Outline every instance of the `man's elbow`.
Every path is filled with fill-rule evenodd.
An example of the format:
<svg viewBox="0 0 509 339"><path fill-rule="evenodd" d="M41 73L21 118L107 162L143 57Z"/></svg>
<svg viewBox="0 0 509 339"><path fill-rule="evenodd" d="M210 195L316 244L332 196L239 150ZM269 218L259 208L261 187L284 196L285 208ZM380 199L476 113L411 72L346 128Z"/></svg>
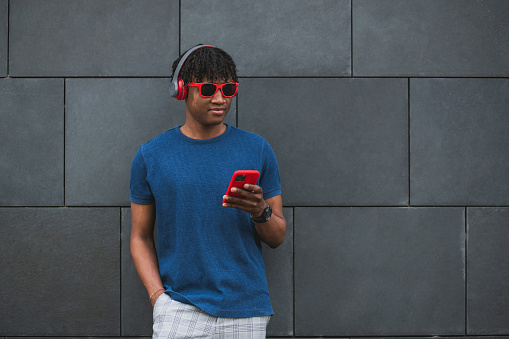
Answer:
<svg viewBox="0 0 509 339"><path fill-rule="evenodd" d="M279 236L275 237L272 238L267 244L270 248L275 249L281 245L284 241L285 239L286 227L286 223L285 226L282 230Z"/></svg>
<svg viewBox="0 0 509 339"><path fill-rule="evenodd" d="M268 246L273 249L275 249L279 247L284 241L284 237L283 235L282 239L268 243Z"/></svg>

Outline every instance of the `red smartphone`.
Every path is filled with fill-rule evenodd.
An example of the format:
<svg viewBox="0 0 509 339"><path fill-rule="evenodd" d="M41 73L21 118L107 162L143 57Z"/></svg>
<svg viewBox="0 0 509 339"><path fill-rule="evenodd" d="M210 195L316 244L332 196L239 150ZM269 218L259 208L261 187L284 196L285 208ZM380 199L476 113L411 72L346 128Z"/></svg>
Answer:
<svg viewBox="0 0 509 339"><path fill-rule="evenodd" d="M241 195L231 192L232 187L242 188L246 184L251 184L256 185L258 179L260 174L257 170L238 170L234 172L234 173L231 179L230 183L226 192L226 195L237 196ZM223 200L223 203L226 203L228 201Z"/></svg>

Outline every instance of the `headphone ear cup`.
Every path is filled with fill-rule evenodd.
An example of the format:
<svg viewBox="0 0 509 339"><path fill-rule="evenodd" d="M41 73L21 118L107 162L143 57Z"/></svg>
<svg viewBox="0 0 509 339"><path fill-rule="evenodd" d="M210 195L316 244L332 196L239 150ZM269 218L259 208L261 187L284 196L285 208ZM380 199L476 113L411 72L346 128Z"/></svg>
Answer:
<svg viewBox="0 0 509 339"><path fill-rule="evenodd" d="M178 94L178 86L173 82L171 82L169 89L169 93L171 97L176 98Z"/></svg>
<svg viewBox="0 0 509 339"><path fill-rule="evenodd" d="M186 98L187 94L187 86L185 86L184 81L180 78L179 77L177 81L178 87L176 99L179 100L183 100Z"/></svg>
<svg viewBox="0 0 509 339"><path fill-rule="evenodd" d="M188 86L184 85L182 87L182 93L180 101L181 100L185 100L187 98L188 92Z"/></svg>

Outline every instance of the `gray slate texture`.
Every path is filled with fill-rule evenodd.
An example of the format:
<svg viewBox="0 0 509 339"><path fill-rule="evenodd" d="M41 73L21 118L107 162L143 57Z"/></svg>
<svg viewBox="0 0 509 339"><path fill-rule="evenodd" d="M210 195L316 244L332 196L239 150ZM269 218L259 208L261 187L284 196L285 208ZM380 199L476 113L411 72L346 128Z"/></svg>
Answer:
<svg viewBox="0 0 509 339"><path fill-rule="evenodd" d="M445 205L474 206L507 205L509 194L509 79L412 79L410 83L411 187L411 205Z"/></svg>
<svg viewBox="0 0 509 339"><path fill-rule="evenodd" d="M63 204L64 198L64 181L63 177L64 165L64 81L60 79L7 79L0 80L0 148L0 206L58 206Z"/></svg>
<svg viewBox="0 0 509 339"><path fill-rule="evenodd" d="M3 77L8 74L7 64L8 44L8 0L0 0L0 77Z"/></svg>
<svg viewBox="0 0 509 339"><path fill-rule="evenodd" d="M465 328L465 213L463 208L320 208L295 208L295 335L300 336L335 336L446 335L462 335Z"/></svg>
<svg viewBox="0 0 509 339"><path fill-rule="evenodd" d="M509 208L468 208L467 269L467 335L497 335L509 333L509 246Z"/></svg>
<svg viewBox="0 0 509 339"><path fill-rule="evenodd" d="M118 208L0 208L0 218L2 226L2 237L0 237L0 259L2 270L0 277L1 296L0 309L0 332L6 336L99 336L103 335L116 336L120 335L120 290L120 231L119 227L120 219Z"/></svg>
<svg viewBox="0 0 509 339"><path fill-rule="evenodd" d="M152 0L149 7L144 1L100 0L47 0L43 1L33 0L17 0L10 3L10 46L9 53L10 75L18 76L171 76L171 62L178 56L178 19L179 15L178 0Z"/></svg>
<svg viewBox="0 0 509 339"><path fill-rule="evenodd" d="M280 76L351 76L351 37L350 0L296 0L292 1L248 0L227 1L217 0L182 1L181 14L181 40L183 50L200 43L210 44L227 50L236 61L240 76L261 76L265 77Z"/></svg>
<svg viewBox="0 0 509 339"><path fill-rule="evenodd" d="M82 206L86 205L119 206L129 206L129 182L131 162L139 146L172 127L172 122L184 121L183 102L169 101L168 94L169 79L120 79L66 79L66 205Z"/></svg>
<svg viewBox="0 0 509 339"><path fill-rule="evenodd" d="M461 77L475 76L488 77L509 77L509 2L502 0L479 1L475 0L355 0L353 4L353 76L403 76L422 77L450 76Z"/></svg>

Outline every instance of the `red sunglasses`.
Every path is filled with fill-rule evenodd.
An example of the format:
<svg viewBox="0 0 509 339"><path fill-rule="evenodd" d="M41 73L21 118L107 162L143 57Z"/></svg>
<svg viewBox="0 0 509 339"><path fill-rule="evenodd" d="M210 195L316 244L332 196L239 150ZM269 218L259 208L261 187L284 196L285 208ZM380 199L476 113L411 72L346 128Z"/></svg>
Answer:
<svg viewBox="0 0 509 339"><path fill-rule="evenodd" d="M225 98L230 98L235 96L237 92L238 84L239 83L234 82L230 83L221 84L221 85L210 83L188 83L187 86L194 87L198 87L200 95L205 98L209 98L214 96L216 94L218 89L220 89L222 94Z"/></svg>

